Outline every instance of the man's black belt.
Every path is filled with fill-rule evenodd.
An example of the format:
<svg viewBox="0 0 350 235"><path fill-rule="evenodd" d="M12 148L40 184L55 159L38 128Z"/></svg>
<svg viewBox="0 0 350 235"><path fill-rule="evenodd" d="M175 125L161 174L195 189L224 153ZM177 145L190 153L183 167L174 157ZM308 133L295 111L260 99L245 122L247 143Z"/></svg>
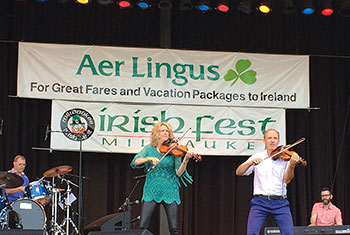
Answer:
<svg viewBox="0 0 350 235"><path fill-rule="evenodd" d="M270 200L286 199L288 197L285 195L266 195L256 194L258 195L253 195L255 196L263 198Z"/></svg>

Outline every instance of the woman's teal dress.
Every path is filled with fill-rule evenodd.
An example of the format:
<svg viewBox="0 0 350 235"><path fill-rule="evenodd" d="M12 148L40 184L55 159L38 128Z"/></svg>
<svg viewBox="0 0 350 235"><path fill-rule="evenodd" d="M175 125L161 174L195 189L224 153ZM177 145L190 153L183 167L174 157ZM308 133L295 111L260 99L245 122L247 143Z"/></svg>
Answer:
<svg viewBox="0 0 350 235"><path fill-rule="evenodd" d="M138 166L134 163L137 158L152 157L156 157L160 159L162 156L157 150L155 146L151 145L147 145L136 155L130 164L132 168L144 168L146 174L146 178L143 191L143 195L142 200L149 202L153 200L158 203L163 201L168 204L170 204L175 201L179 205L181 201L180 200L179 188L180 186L179 178L180 178L184 185L187 186L186 181L192 184L192 177L188 174L187 169L180 177L176 176L176 171L180 166L182 161L182 157L175 157L172 155L168 155L161 160L156 167L149 171L147 170L153 166L152 162L148 161L143 164Z"/></svg>

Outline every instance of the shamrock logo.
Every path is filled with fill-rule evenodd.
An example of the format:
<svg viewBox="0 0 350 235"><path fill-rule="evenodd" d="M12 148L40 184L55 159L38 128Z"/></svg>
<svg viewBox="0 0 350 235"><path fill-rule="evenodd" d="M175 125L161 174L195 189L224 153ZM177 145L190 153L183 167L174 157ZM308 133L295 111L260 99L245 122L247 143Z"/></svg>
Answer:
<svg viewBox="0 0 350 235"><path fill-rule="evenodd" d="M256 74L257 74L254 70L250 70L246 71L251 65L251 62L248 60L240 59L236 64L236 68L237 72L231 69L227 71L224 77L224 80L227 81L233 81L230 86L233 86L239 78L245 83L248 84L254 84L256 81Z"/></svg>

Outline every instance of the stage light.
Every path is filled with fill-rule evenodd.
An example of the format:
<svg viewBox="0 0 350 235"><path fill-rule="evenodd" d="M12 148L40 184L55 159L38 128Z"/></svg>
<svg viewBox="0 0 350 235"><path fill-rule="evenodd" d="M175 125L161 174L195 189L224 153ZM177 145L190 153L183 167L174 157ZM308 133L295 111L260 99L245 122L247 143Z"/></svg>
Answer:
<svg viewBox="0 0 350 235"><path fill-rule="evenodd" d="M95 0L101 5L106 5L113 4L114 0Z"/></svg>
<svg viewBox="0 0 350 235"><path fill-rule="evenodd" d="M282 0L282 14L287 15L289 15L295 13L294 0Z"/></svg>
<svg viewBox="0 0 350 235"><path fill-rule="evenodd" d="M49 1L47 0L39 0L37 1L43 3Z"/></svg>
<svg viewBox="0 0 350 235"><path fill-rule="evenodd" d="M140 0L137 2L137 6L142 9L148 9L150 6L151 8L150 1L148 0Z"/></svg>
<svg viewBox="0 0 350 235"><path fill-rule="evenodd" d="M200 0L197 6L198 9L203 12L207 12L207 11L211 10L210 5L210 0Z"/></svg>
<svg viewBox="0 0 350 235"><path fill-rule="evenodd" d="M121 1L117 1L119 2L117 3L120 8L122 9L126 8L131 7L131 5L130 0L119 0Z"/></svg>
<svg viewBox="0 0 350 235"><path fill-rule="evenodd" d="M84 5L89 3L91 1L89 0L76 0L76 2L80 4L84 4Z"/></svg>
<svg viewBox="0 0 350 235"><path fill-rule="evenodd" d="M228 0L220 0L218 4L216 9L222 12L227 13L229 10L229 4Z"/></svg>
<svg viewBox="0 0 350 235"><path fill-rule="evenodd" d="M170 10L172 7L171 0L160 0L159 5L158 3L158 7L162 10Z"/></svg>
<svg viewBox="0 0 350 235"><path fill-rule="evenodd" d="M305 15L310 15L314 13L315 9L313 2L313 0L302 0L302 13Z"/></svg>
<svg viewBox="0 0 350 235"><path fill-rule="evenodd" d="M192 9L193 7L193 3L192 5L191 0L180 0L179 10L180 9L182 11L188 11Z"/></svg>
<svg viewBox="0 0 350 235"><path fill-rule="evenodd" d="M263 3L262 1L258 7L258 9L261 13L266 14L270 13L272 11L271 7L272 3L271 0L264 0Z"/></svg>
<svg viewBox="0 0 350 235"><path fill-rule="evenodd" d="M332 1L333 0L321 0L319 1L319 5L321 12L321 14L325 16L329 16L333 14Z"/></svg>
<svg viewBox="0 0 350 235"><path fill-rule="evenodd" d="M241 0L237 8L240 11L246 14L251 14L249 13L253 10L252 9L253 0Z"/></svg>
<svg viewBox="0 0 350 235"><path fill-rule="evenodd" d="M350 0L339 0L339 10L338 14L341 16L345 17L349 17L350 15Z"/></svg>

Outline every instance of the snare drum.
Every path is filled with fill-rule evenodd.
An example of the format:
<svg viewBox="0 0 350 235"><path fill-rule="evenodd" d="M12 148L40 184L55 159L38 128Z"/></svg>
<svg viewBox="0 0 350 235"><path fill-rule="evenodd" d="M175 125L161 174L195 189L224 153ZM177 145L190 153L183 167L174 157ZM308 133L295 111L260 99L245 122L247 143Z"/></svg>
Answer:
<svg viewBox="0 0 350 235"><path fill-rule="evenodd" d="M51 199L46 187L46 185L41 181L35 181L28 184L28 186L26 188L27 197L30 199L34 199L33 200L38 202L42 205L47 205L50 201Z"/></svg>
<svg viewBox="0 0 350 235"><path fill-rule="evenodd" d="M42 206L38 203L32 200L28 199L19 199L11 204L11 205L13 209L17 213L19 217L20 223L23 227L23 229L41 229L41 230L45 228L46 220L46 214ZM7 218L9 220L12 218ZM9 216L11 217L11 215L7 215Z"/></svg>

